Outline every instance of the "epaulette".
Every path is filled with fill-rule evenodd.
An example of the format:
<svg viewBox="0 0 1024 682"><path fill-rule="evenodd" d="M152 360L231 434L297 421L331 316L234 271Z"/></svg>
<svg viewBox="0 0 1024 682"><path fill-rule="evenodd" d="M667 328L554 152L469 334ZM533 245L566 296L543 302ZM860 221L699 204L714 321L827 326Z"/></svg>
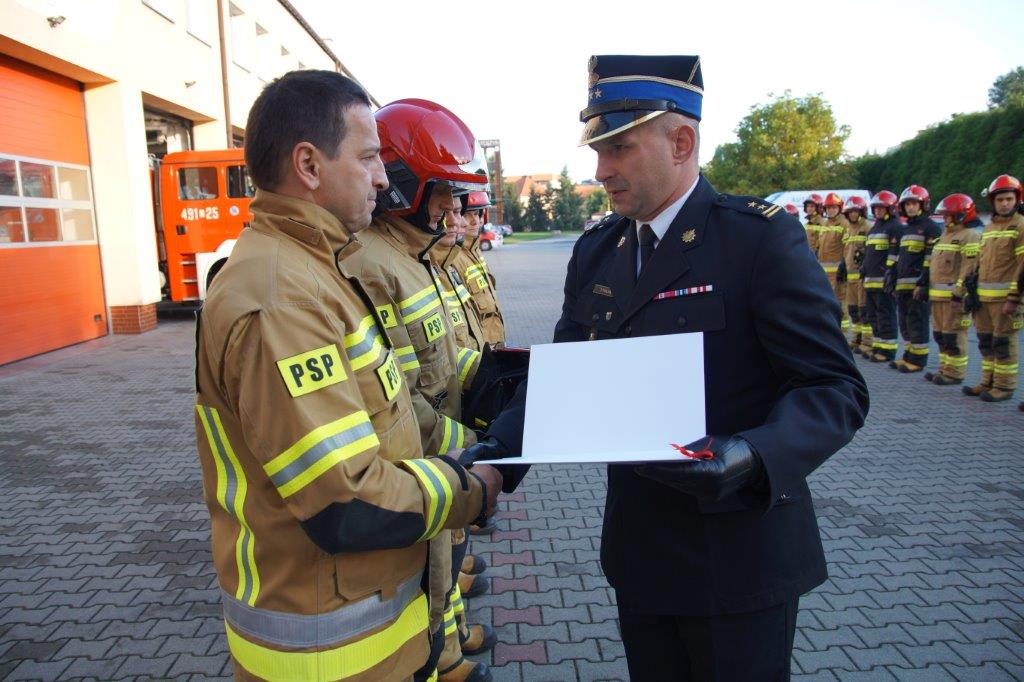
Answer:
<svg viewBox="0 0 1024 682"><path fill-rule="evenodd" d="M600 221L585 229L582 236L587 236L588 234L595 233L613 224L622 217L617 214L611 213Z"/></svg>
<svg viewBox="0 0 1024 682"><path fill-rule="evenodd" d="M733 195L718 193L715 202L720 205L737 211L762 217L769 220L781 214L787 214L783 207L757 197Z"/></svg>

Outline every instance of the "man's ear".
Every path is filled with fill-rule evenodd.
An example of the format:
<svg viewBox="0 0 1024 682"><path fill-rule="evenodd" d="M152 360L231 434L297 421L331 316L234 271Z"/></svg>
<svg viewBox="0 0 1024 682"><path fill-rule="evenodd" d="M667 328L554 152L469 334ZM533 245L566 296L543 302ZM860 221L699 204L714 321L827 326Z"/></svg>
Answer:
<svg viewBox="0 0 1024 682"><path fill-rule="evenodd" d="M696 153L697 149L696 131L690 126L685 124L681 124L672 131L673 157L678 163L682 163L688 160Z"/></svg>
<svg viewBox="0 0 1024 682"><path fill-rule="evenodd" d="M308 142L299 142L292 150L291 159L292 171L304 187L310 191L315 191L320 187L321 181L320 175L319 154L315 146Z"/></svg>

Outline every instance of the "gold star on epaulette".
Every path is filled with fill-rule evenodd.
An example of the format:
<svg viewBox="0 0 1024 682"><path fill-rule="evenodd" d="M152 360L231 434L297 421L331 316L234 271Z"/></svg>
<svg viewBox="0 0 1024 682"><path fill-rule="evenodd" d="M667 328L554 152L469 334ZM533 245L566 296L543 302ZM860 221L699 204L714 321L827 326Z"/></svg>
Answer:
<svg viewBox="0 0 1024 682"><path fill-rule="evenodd" d="M620 248L625 244L626 240L625 236L621 237L618 243L616 248Z"/></svg>
<svg viewBox="0 0 1024 682"><path fill-rule="evenodd" d="M684 243L690 243L694 241L696 237L696 229L689 229L682 234L681 238Z"/></svg>
<svg viewBox="0 0 1024 682"><path fill-rule="evenodd" d="M757 206L757 202L756 201L752 201L747 204L748 206L749 207L754 208Z"/></svg>
<svg viewBox="0 0 1024 682"><path fill-rule="evenodd" d="M602 96L602 92L599 88L594 90L591 94L590 98L593 99L600 99Z"/></svg>

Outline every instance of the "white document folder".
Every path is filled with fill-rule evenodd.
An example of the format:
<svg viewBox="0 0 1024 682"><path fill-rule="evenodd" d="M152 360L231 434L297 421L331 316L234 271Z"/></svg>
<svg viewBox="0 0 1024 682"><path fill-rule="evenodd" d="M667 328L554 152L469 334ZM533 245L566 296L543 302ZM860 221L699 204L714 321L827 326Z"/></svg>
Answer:
<svg viewBox="0 0 1024 682"><path fill-rule="evenodd" d="M500 461L506 464L636 462L673 460L690 462L672 444L685 445L706 436L703 333L690 333L598 341L532 345L526 406L523 457Z"/></svg>

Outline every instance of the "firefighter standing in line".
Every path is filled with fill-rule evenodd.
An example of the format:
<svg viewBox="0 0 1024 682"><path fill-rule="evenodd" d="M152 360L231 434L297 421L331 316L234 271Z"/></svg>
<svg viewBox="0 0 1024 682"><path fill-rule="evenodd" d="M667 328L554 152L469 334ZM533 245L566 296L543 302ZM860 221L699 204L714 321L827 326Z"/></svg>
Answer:
<svg viewBox="0 0 1024 682"><path fill-rule="evenodd" d="M445 232L428 254L438 285L449 311L458 347L482 351L485 341L479 318L469 304L470 292L463 283L454 265L457 256L462 250L458 243L465 234L465 226L461 210L466 194L452 198L445 206Z"/></svg>
<svg viewBox="0 0 1024 682"><path fill-rule="evenodd" d="M487 193L481 191L468 193L463 216L466 227L466 238L457 261L457 268L472 297L472 305L476 310L482 326L485 340L494 348L505 346L506 336L503 319L497 298L495 278L489 269L480 249L480 235L487 220L487 211L491 204Z"/></svg>
<svg viewBox="0 0 1024 682"><path fill-rule="evenodd" d="M485 513L501 484L498 472L479 466L468 472L451 457L424 459L408 386L397 367L396 353L357 284L341 275L338 266L361 248L355 235L370 223L375 194L388 186L369 100L359 84L332 71L292 71L268 85L253 104L246 127L245 157L257 192L251 206L254 217L210 290L196 332L196 429L205 496L211 517L213 556L221 589L228 644L238 678L283 679L405 680L432 674L427 599L420 587L430 540Z"/></svg>
<svg viewBox="0 0 1024 682"><path fill-rule="evenodd" d="M872 329L867 320L866 296L860 273L860 268L864 260L867 235L872 226L866 218L868 204L860 197L854 196L849 199L843 213L849 224L844 240L844 258L841 264L841 275L846 284L846 308L851 321L851 337L850 346L854 353L869 357L872 350Z"/></svg>
<svg viewBox="0 0 1024 682"><path fill-rule="evenodd" d="M970 325L970 315L963 311L964 279L975 270L980 243L980 233L966 225L977 219L977 211L973 200L967 194L953 194L944 198L937 207L936 213L944 217L945 230L932 249L932 256L923 278L928 288L932 311L933 336L940 349L940 364L937 372L925 372L925 379L939 385L962 384L968 366L967 331Z"/></svg>
<svg viewBox="0 0 1024 682"><path fill-rule="evenodd" d="M933 245L940 235L942 230L927 216L930 212L930 198L926 189L918 185L911 185L904 190L899 199L900 213L908 219L901 232L900 246L895 269L895 290L900 332L906 345L902 358L889 364L902 373L912 373L922 371L927 364L929 349L929 305L927 287L920 281L928 265Z"/></svg>
<svg viewBox="0 0 1024 682"><path fill-rule="evenodd" d="M898 199L894 192L882 190L873 197L870 203L875 221L866 238L866 249L861 271L867 306L866 311L867 319L872 331L872 349L869 357L872 362L889 362L893 360L898 346L896 309L892 291L886 289L886 280L890 279L893 290L895 285L895 267L902 227L896 212Z"/></svg>
<svg viewBox="0 0 1024 682"><path fill-rule="evenodd" d="M818 242L820 233L820 226L825 222L821 214L823 198L818 194L812 193L803 201L803 209L805 213L807 221L805 227L808 244L812 253L817 257Z"/></svg>
<svg viewBox="0 0 1024 682"><path fill-rule="evenodd" d="M378 196L378 213L361 238L364 247L345 262L344 274L361 282L382 320L382 325L397 347L401 368L409 384L424 452L428 457L439 456L476 442L474 431L460 423L462 389L471 383L482 354L475 350L457 346L449 312L427 254L444 232L443 218L453 194L487 186L486 169L472 133L458 117L440 105L425 100L407 99L388 104L374 113L381 142L381 154L391 187ZM437 665L441 680L480 681L491 679L487 665L463 659L454 610L458 597L453 588L461 559L452 556L452 533L431 544L431 628L443 628L444 646ZM488 626L473 626L474 639L467 648L479 652L493 646L494 634Z"/></svg>
<svg viewBox="0 0 1024 682"><path fill-rule="evenodd" d="M1024 258L1024 217L1016 211L1022 200L1022 187L1018 179L1008 175L1000 175L991 182L986 196L993 208L992 222L982 231L978 267L977 294L981 304L974 317L982 359L982 376L979 386L964 387L963 392L970 396L979 396L985 402L998 402L1009 400L1015 391L1018 369L1018 337L1021 326L1020 295L1018 283Z"/></svg>
<svg viewBox="0 0 1024 682"><path fill-rule="evenodd" d="M839 279L839 268L844 259L844 240L850 224L842 214L844 203L842 197L834 192L829 192L822 203L825 213L825 220L818 226L817 249L818 260L825 271L832 286L833 291L840 304L842 316L841 328L844 332L850 327L850 321L844 306L846 284Z"/></svg>

